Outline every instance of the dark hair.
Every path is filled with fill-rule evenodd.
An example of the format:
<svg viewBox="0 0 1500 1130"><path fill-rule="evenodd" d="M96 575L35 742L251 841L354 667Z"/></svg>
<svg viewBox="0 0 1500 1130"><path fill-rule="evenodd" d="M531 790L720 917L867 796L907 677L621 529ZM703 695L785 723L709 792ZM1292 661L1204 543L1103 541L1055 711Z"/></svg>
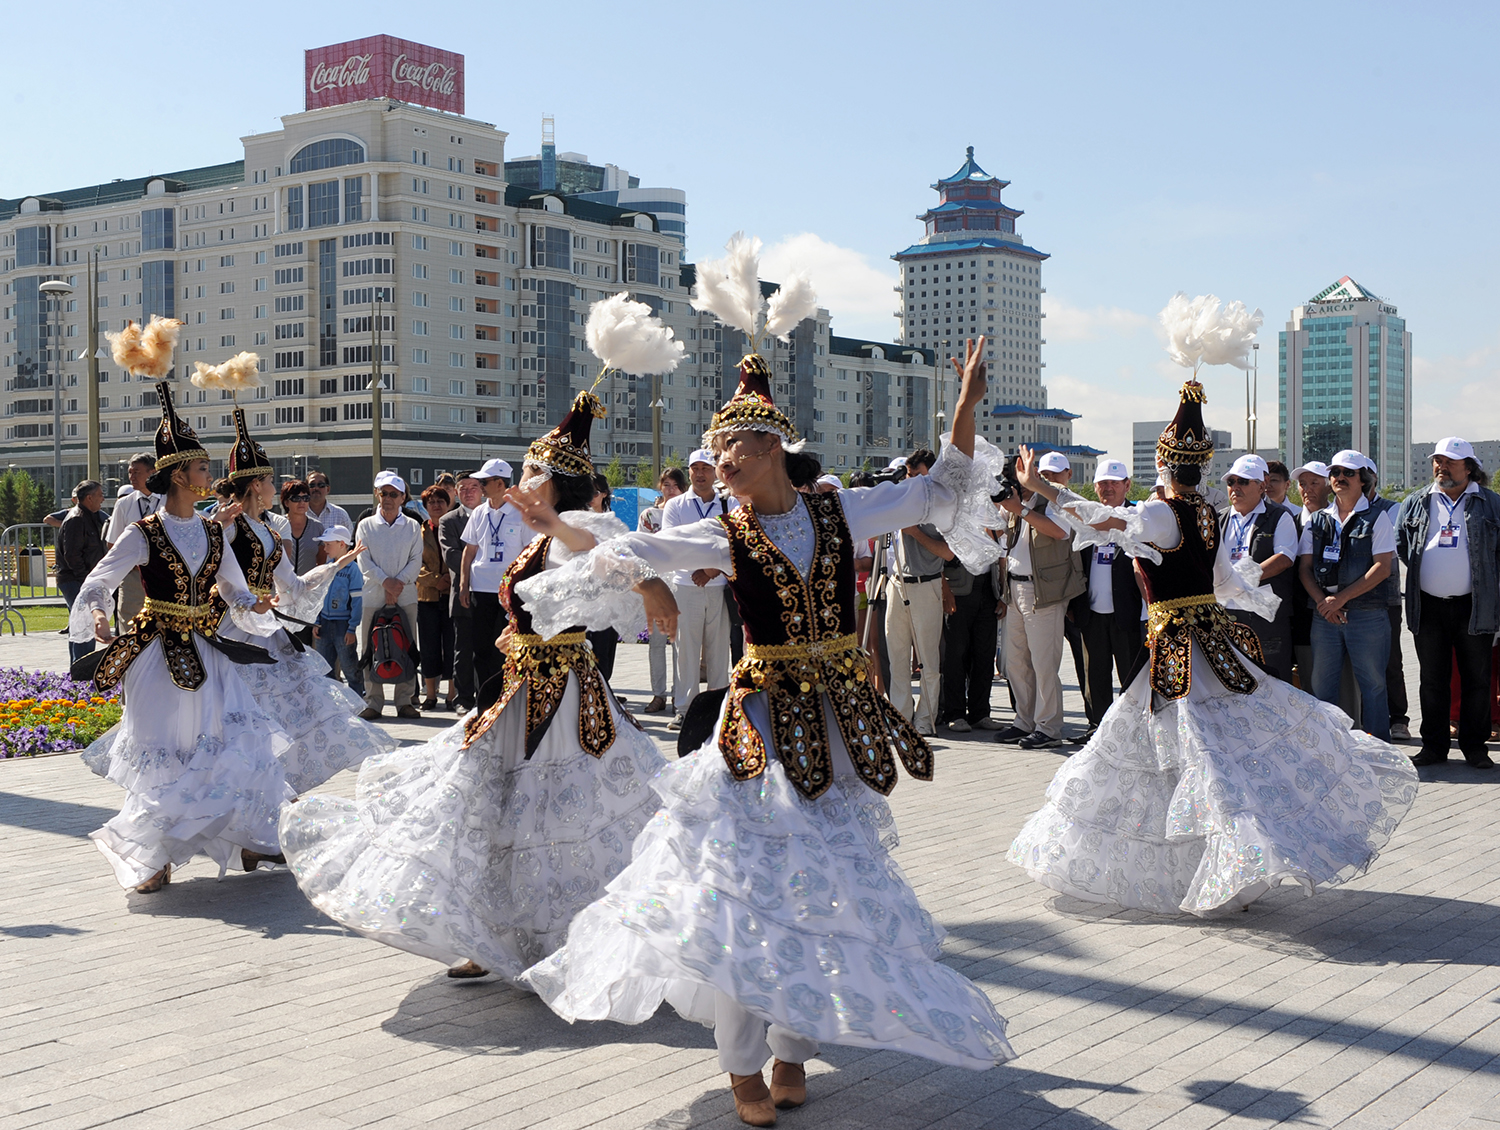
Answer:
<svg viewBox="0 0 1500 1130"><path fill-rule="evenodd" d="M74 489L73 496L80 503L84 497L96 490L102 491L102 485L99 481L88 479L77 484Z"/></svg>
<svg viewBox="0 0 1500 1130"><path fill-rule="evenodd" d="M1467 457L1463 460L1468 472L1469 479L1482 487L1488 486L1489 476L1480 465L1477 460L1471 457Z"/></svg>
<svg viewBox="0 0 1500 1130"><path fill-rule="evenodd" d="M591 476L595 495L603 495L605 509L609 508L611 504L612 492L607 478L603 474L596 473Z"/></svg>
<svg viewBox="0 0 1500 1130"><path fill-rule="evenodd" d="M907 466L910 470L914 465L921 465L930 469L937 461L937 454L930 449L920 448L913 451L907 458Z"/></svg>
<svg viewBox="0 0 1500 1130"><path fill-rule="evenodd" d="M222 498L229 498L233 497L234 491L233 481L226 477L218 480L214 482L213 487L214 492Z"/></svg>
<svg viewBox="0 0 1500 1130"><path fill-rule="evenodd" d="M312 485L311 480L313 476L321 476L325 485L331 488L331 480L327 473L321 470L308 472L308 477L309 489Z"/></svg>
<svg viewBox="0 0 1500 1130"><path fill-rule="evenodd" d="M812 485L822 473L821 461L816 454L806 451L799 452L786 452L785 457L787 474L794 488L800 491Z"/></svg>
<svg viewBox="0 0 1500 1130"><path fill-rule="evenodd" d="M445 471L440 473L436 481L435 485L450 486L456 485L456 479L452 472Z"/></svg>
<svg viewBox="0 0 1500 1130"><path fill-rule="evenodd" d="M681 467L669 467L664 469L658 479L657 485L659 489L663 481L670 480L675 484L680 492L686 492L688 488L687 476Z"/></svg>
<svg viewBox="0 0 1500 1130"><path fill-rule="evenodd" d="M172 473L176 469L185 467L185 463L179 462L166 468L153 470L146 480L147 490L153 494L165 495L170 493ZM134 460L131 465L135 465ZM150 465L154 467L154 462Z"/></svg>
<svg viewBox="0 0 1500 1130"><path fill-rule="evenodd" d="M551 477L556 497L555 508L558 513L575 510L588 510L596 492L592 475L571 475L554 472Z"/></svg>
<svg viewBox="0 0 1500 1130"><path fill-rule="evenodd" d="M1274 460L1266 462L1267 474L1276 474L1285 479L1290 480L1291 476L1288 468L1286 464L1278 460Z"/></svg>
<svg viewBox="0 0 1500 1130"><path fill-rule="evenodd" d="M1369 494L1371 490L1375 485L1377 481L1376 475L1367 468L1361 467L1358 472L1362 493Z"/></svg>
<svg viewBox="0 0 1500 1130"><path fill-rule="evenodd" d="M876 485L874 477L867 471L860 470L852 472L849 476L848 484L850 488L857 488L872 487Z"/></svg>
<svg viewBox="0 0 1500 1130"><path fill-rule="evenodd" d="M265 477L270 474L269 470L262 474L253 476L247 475L235 478L229 478L220 481L228 484L230 496L239 501L243 501L248 495L252 485L257 479Z"/></svg>
<svg viewBox="0 0 1500 1130"><path fill-rule="evenodd" d="M129 466L143 465L154 469L156 464L156 457L152 454L143 452L133 455L129 461Z"/></svg>
<svg viewBox="0 0 1500 1130"><path fill-rule="evenodd" d="M445 485L435 484L425 489L420 496L424 505L430 504L430 500L437 496L441 496L447 506L452 507L452 497Z"/></svg>
<svg viewBox="0 0 1500 1130"><path fill-rule="evenodd" d="M1194 487L1201 483L1202 475L1202 466L1195 464L1181 464L1163 463L1164 470L1171 479L1185 486Z"/></svg>
<svg viewBox="0 0 1500 1130"><path fill-rule="evenodd" d="M287 506L290 496L294 493L301 492L306 493L310 492L309 486L305 481L298 479L290 479L283 483L280 492L280 500L283 507Z"/></svg>

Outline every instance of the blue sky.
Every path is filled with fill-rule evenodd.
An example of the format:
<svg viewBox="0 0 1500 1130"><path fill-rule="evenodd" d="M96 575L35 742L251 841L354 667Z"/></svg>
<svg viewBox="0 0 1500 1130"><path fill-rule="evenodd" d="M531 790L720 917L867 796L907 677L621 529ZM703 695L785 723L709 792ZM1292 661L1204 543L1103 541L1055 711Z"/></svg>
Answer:
<svg viewBox="0 0 1500 1130"><path fill-rule="evenodd" d="M1008 180L1026 242L1048 252L1044 370L1053 403L1083 414L1074 435L1129 460L1129 422L1169 415L1180 376L1163 354L1154 317L1174 291L1210 292L1263 309L1262 442L1275 431L1275 337L1292 307L1346 273L1398 306L1415 339L1415 440L1457 433L1500 439L1500 339L1492 280L1496 247L1497 8L1489 5L962 5L813 3L490 6L372 2L359 6L154 4L149 17L101 4L79 5L99 54L79 56L38 7L10 13L11 42L35 44L9 61L0 196L10 197L238 158L240 135L275 128L279 115L300 110L302 49L384 31L466 53L469 115L509 130L512 157L537 151L542 114L556 115L558 145L688 192L690 255L709 258L737 228L758 234L768 243L767 272L808 266L839 332L888 339L895 333L892 253L917 240L932 181L957 169L969 144L987 170ZM1242 379L1235 370L1208 371L1209 421L1243 436Z"/></svg>

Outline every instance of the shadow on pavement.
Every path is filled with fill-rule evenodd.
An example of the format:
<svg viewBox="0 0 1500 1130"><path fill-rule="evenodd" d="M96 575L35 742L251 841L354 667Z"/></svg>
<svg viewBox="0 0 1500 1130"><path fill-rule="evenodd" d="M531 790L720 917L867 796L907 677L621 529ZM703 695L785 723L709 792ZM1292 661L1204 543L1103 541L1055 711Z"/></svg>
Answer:
<svg viewBox="0 0 1500 1130"><path fill-rule="evenodd" d="M26 829L82 838L100 827L118 813L118 808L112 809L8 792L0 792L0 824Z"/></svg>
<svg viewBox="0 0 1500 1130"><path fill-rule="evenodd" d="M180 881L175 879L158 893L147 895L128 892L127 905L131 914L163 918L208 919L253 931L268 939L300 934L343 934L347 931L318 912L297 889L291 871L280 868L273 870L262 869L252 873L230 871L222 881L213 876L201 876Z"/></svg>
<svg viewBox="0 0 1500 1130"><path fill-rule="evenodd" d="M56 936L74 936L92 933L88 930L51 923L17 926L0 926L0 936L34 939Z"/></svg>
<svg viewBox="0 0 1500 1130"><path fill-rule="evenodd" d="M1314 1119L1304 1116L1303 1111L1311 1100L1298 1092L1289 1090L1280 1091L1224 1080L1193 1080L1184 1087L1197 1103L1244 1117L1263 1120L1265 1124L1314 1123Z"/></svg>

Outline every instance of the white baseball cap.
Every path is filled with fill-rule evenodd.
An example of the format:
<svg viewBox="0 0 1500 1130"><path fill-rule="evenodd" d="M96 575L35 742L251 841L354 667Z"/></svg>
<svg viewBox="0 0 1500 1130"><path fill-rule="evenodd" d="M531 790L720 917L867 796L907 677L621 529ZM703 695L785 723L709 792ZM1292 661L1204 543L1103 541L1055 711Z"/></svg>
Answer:
<svg viewBox="0 0 1500 1130"><path fill-rule="evenodd" d="M335 524L325 529L323 533L314 540L320 543L327 542L341 542L347 544L351 543L352 539L348 528L340 524Z"/></svg>
<svg viewBox="0 0 1500 1130"><path fill-rule="evenodd" d="M843 485L842 481L836 476L832 474L824 474L819 477L817 481L822 484L830 486L836 489L842 489Z"/></svg>
<svg viewBox="0 0 1500 1130"><path fill-rule="evenodd" d="M1052 451L1042 455L1038 465L1038 470L1042 471L1058 473L1070 471L1071 467L1067 458L1062 452Z"/></svg>
<svg viewBox="0 0 1500 1130"><path fill-rule="evenodd" d="M716 466L716 461L712 452L705 448L699 448L694 450L689 457L688 464L690 466L697 464L707 464L711 466Z"/></svg>
<svg viewBox="0 0 1500 1130"><path fill-rule="evenodd" d="M386 487L392 487L405 493L406 489L405 481L393 471L381 471L375 476L374 485L376 490Z"/></svg>
<svg viewBox="0 0 1500 1130"><path fill-rule="evenodd" d="M1267 464L1263 458L1255 454L1247 453L1237 458L1229 470L1221 477L1221 481L1226 481L1230 476L1264 482L1268 472Z"/></svg>
<svg viewBox="0 0 1500 1130"><path fill-rule="evenodd" d="M117 491L117 498L123 498L133 493L135 488L133 488L128 482L119 487Z"/></svg>
<svg viewBox="0 0 1500 1130"><path fill-rule="evenodd" d="M513 476L513 468L506 460L495 458L486 461L480 469L471 473L468 477L478 480L485 480L499 478L504 478L508 480Z"/></svg>
<svg viewBox="0 0 1500 1130"><path fill-rule="evenodd" d="M907 457L903 456L898 456L891 461L887 466L886 470L892 470L907 466Z"/></svg>
<svg viewBox="0 0 1500 1130"><path fill-rule="evenodd" d="M1291 475L1292 479L1298 479L1302 473L1312 473L1322 478L1327 478L1329 471L1328 465L1319 461L1309 461L1293 471Z"/></svg>
<svg viewBox="0 0 1500 1130"><path fill-rule="evenodd" d="M1346 449L1337 453L1329 462L1329 467L1342 467L1348 469L1358 470L1365 469L1369 463L1366 458L1361 452L1350 449Z"/></svg>
<svg viewBox="0 0 1500 1130"><path fill-rule="evenodd" d="M1094 477L1094 483L1110 480L1127 480L1131 477L1130 472L1125 463L1119 460L1108 459L1099 462Z"/></svg>
<svg viewBox="0 0 1500 1130"><path fill-rule="evenodd" d="M1445 437L1438 442L1432 455L1458 460L1473 459L1479 463L1471 443L1458 437Z"/></svg>

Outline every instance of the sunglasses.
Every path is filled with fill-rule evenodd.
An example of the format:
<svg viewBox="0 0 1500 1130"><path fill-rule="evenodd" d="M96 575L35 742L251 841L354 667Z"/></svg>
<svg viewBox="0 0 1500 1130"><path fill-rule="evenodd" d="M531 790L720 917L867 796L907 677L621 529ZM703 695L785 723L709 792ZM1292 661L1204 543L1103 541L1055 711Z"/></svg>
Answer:
<svg viewBox="0 0 1500 1130"><path fill-rule="evenodd" d="M1227 486L1232 487L1237 487L1248 486L1257 481L1235 477L1230 477L1225 480Z"/></svg>
<svg viewBox="0 0 1500 1130"><path fill-rule="evenodd" d="M1350 478L1357 477L1357 472L1351 469L1340 467L1332 467L1329 472L1330 478Z"/></svg>
<svg viewBox="0 0 1500 1130"><path fill-rule="evenodd" d="M400 499L404 497L401 493L393 490L380 490L380 497L384 499Z"/></svg>
<svg viewBox="0 0 1500 1130"><path fill-rule="evenodd" d="M288 497L287 502L291 503L302 502L310 502L310 494L295 494Z"/></svg>

